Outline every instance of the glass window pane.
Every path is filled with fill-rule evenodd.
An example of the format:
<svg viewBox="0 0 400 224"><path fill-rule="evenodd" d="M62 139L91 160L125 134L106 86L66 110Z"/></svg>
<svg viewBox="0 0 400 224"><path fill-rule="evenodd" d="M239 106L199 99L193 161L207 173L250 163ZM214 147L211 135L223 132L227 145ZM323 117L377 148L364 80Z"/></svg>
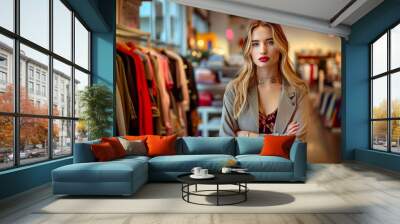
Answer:
<svg viewBox="0 0 400 224"><path fill-rule="evenodd" d="M89 69L89 33L86 29L76 17L75 19L75 63L82 67L86 69Z"/></svg>
<svg viewBox="0 0 400 224"><path fill-rule="evenodd" d="M373 80L373 90L372 88L373 96L372 102L373 106L373 114L372 118L387 118L387 77L385 76L380 78Z"/></svg>
<svg viewBox="0 0 400 224"><path fill-rule="evenodd" d="M10 116L0 116L0 166L0 170L3 169L7 168L12 167L14 163L13 144L13 118Z"/></svg>
<svg viewBox="0 0 400 224"><path fill-rule="evenodd" d="M53 61L53 92L52 90L53 96L53 115L65 117L72 117L72 74L71 76L72 71L71 66L65 64L55 59Z"/></svg>
<svg viewBox="0 0 400 224"><path fill-rule="evenodd" d="M391 152L393 152L400 153L400 120L395 120L391 121Z"/></svg>
<svg viewBox="0 0 400 224"><path fill-rule="evenodd" d="M394 117L400 118L400 88L399 90L400 82L400 72L398 72L394 74L391 74L391 116Z"/></svg>
<svg viewBox="0 0 400 224"><path fill-rule="evenodd" d="M85 87L89 86L89 75L80 71L81 70L75 69L75 117L80 117L81 112L80 103L80 96L81 92L85 89Z"/></svg>
<svg viewBox="0 0 400 224"><path fill-rule="evenodd" d="M77 120L79 121L75 121L75 143L83 142L88 141L88 130L86 122L83 120Z"/></svg>
<svg viewBox="0 0 400 224"><path fill-rule="evenodd" d="M373 55L372 60L373 72L373 76L380 74L387 71L387 34L385 34L374 43L373 44Z"/></svg>
<svg viewBox="0 0 400 224"><path fill-rule="evenodd" d="M11 31L14 31L14 25L13 21L14 15L14 0L1 0L0 3L0 26L7 29Z"/></svg>
<svg viewBox="0 0 400 224"><path fill-rule="evenodd" d="M13 40L2 35L0 35L0 112L14 112L14 84L13 61L14 57L13 52Z"/></svg>
<svg viewBox="0 0 400 224"><path fill-rule="evenodd" d="M48 66L49 58L48 56L22 44L21 43L20 62L20 107L21 113L30 114L34 114L47 115L48 113L49 102L48 85Z"/></svg>
<svg viewBox="0 0 400 224"><path fill-rule="evenodd" d="M73 154L72 153L72 121L70 120L53 120L53 157L59 157L69 155Z"/></svg>
<svg viewBox="0 0 400 224"><path fill-rule="evenodd" d="M20 31L22 36L31 41L43 47L48 49L49 43L49 0L34 0L36 1L28 0L20 0Z"/></svg>
<svg viewBox="0 0 400 224"><path fill-rule="evenodd" d="M373 121L372 124L372 131L373 149L384 151L387 151L387 121Z"/></svg>
<svg viewBox="0 0 400 224"><path fill-rule="evenodd" d="M391 69L394 69L400 67L400 24L391 30Z"/></svg>
<svg viewBox="0 0 400 224"><path fill-rule="evenodd" d="M140 6L139 12L140 22L140 30L144 31L145 32L151 32L151 18L152 6L152 2L147 1L143 1Z"/></svg>
<svg viewBox="0 0 400 224"><path fill-rule="evenodd" d="M71 48L72 44L71 40L72 36L72 23L71 25L72 12L59 0L53 0L53 51L71 61Z"/></svg>
<svg viewBox="0 0 400 224"><path fill-rule="evenodd" d="M166 41L166 35L164 23L164 18L165 14L164 9L164 1L162 0L158 0L156 1L155 2L155 7L156 25L155 23L156 38L157 40Z"/></svg>
<svg viewBox="0 0 400 224"><path fill-rule="evenodd" d="M20 120L20 164L25 164L32 163L49 159L48 146L48 119L40 118L21 117Z"/></svg>
<svg viewBox="0 0 400 224"><path fill-rule="evenodd" d="M171 39L174 44L179 44L181 43L180 38L182 36L181 31L182 30L181 27L180 29L182 20L180 19L181 15L180 11L181 9L179 4L172 2L170 2L170 27L172 32L171 33Z"/></svg>

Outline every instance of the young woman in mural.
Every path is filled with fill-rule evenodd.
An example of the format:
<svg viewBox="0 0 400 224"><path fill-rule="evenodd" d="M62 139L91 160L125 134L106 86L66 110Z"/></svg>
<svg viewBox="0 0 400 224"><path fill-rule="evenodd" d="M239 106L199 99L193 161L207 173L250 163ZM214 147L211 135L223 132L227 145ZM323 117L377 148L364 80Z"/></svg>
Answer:
<svg viewBox="0 0 400 224"><path fill-rule="evenodd" d="M222 124L220 130L220 136L246 136L251 137L266 134L295 135L298 140L306 141L306 134L308 115L308 89L306 83L295 73L290 61L288 54L288 41L280 25L276 24L259 21L254 21L249 26L243 47L243 51L245 62L237 77L230 82L226 88L223 101Z"/></svg>

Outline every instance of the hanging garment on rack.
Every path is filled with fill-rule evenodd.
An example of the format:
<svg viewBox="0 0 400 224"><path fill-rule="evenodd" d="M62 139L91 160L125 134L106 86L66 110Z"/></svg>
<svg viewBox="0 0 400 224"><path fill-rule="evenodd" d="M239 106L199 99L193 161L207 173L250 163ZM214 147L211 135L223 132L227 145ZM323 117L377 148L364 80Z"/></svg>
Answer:
<svg viewBox="0 0 400 224"><path fill-rule="evenodd" d="M179 55L174 52L169 50L165 50L166 54L170 57L174 59L175 59L176 67L177 83L178 81L177 85L182 93L181 93L183 98L182 101L184 108L185 112L189 110L189 94L187 82L187 78L185 73L184 64L182 59Z"/></svg>
<svg viewBox="0 0 400 224"><path fill-rule="evenodd" d="M315 84L318 79L318 65L316 64L309 64L308 63L300 65L300 72L303 79L311 86Z"/></svg>
<svg viewBox="0 0 400 224"><path fill-rule="evenodd" d="M125 76L127 83L128 89L128 93L131 99L136 117L136 118L130 121L126 124L128 130L128 134L133 135L139 135L139 109L138 111L139 105L138 93L137 89L136 78L134 77L135 65L132 57L124 52L120 51L120 47L122 47L117 45L117 53L122 59L125 71Z"/></svg>
<svg viewBox="0 0 400 224"><path fill-rule="evenodd" d="M144 66L139 55L135 52L135 48L131 48L125 45L117 44L117 49L125 54L130 56L133 60L135 68L131 74L127 74L127 76L133 76L136 82L137 92L137 97L138 95L137 101L138 107L134 107L138 109L138 120L139 126L138 131L140 135L153 134L153 126L151 105L151 101L147 85L147 82L145 78Z"/></svg>
<svg viewBox="0 0 400 224"><path fill-rule="evenodd" d="M160 97L159 102L158 102L161 114L162 122L165 129L166 134L168 135L173 133L173 131L171 121L171 116L170 107L171 103L170 101L170 97L168 93L168 87L169 83L165 79L166 75L165 66L164 66L168 59L164 56L153 50L150 50L149 53L155 69L155 74L156 86L157 86Z"/></svg>
<svg viewBox="0 0 400 224"><path fill-rule="evenodd" d="M117 96L116 97L117 125L118 135L126 135L129 131L129 127L128 125L132 120L137 118L134 108L134 106L130 96L129 91L128 84L125 78L126 76L125 70L122 57L118 54L116 57L117 66L116 83L116 92Z"/></svg>
<svg viewBox="0 0 400 224"><path fill-rule="evenodd" d="M196 83L194 71L192 64L185 58L181 56L184 64L185 72L187 81L189 98L189 110L186 114L187 120L187 131L189 136L193 136L197 135L198 129L200 122L200 117L197 111L198 103L199 95L198 97L198 92L196 87Z"/></svg>
<svg viewBox="0 0 400 224"><path fill-rule="evenodd" d="M169 54L166 50L162 50L163 54L168 57L169 63L169 70L173 81L172 92L175 103L174 111L176 111L177 119L179 123L179 125L178 125L183 131L183 135L186 135L186 130L182 129L186 129L186 115L184 105L183 87L180 72L178 60L174 57Z"/></svg>

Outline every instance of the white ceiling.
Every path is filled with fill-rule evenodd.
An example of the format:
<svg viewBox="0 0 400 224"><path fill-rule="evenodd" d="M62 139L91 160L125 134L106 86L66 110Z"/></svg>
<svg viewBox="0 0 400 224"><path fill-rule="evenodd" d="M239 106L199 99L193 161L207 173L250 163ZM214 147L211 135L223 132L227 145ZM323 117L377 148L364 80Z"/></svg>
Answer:
<svg viewBox="0 0 400 224"><path fill-rule="evenodd" d="M370 11L384 1L382 0L174 0L181 4L229 14L253 19L257 19L310 30L339 36L347 38L350 33L350 26ZM349 4L348 8L338 15L338 13Z"/></svg>

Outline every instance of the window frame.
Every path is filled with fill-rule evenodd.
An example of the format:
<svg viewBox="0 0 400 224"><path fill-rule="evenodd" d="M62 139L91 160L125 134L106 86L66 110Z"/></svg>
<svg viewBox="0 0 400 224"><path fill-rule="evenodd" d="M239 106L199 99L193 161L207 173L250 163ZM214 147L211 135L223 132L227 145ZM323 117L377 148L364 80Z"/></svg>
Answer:
<svg viewBox="0 0 400 224"><path fill-rule="evenodd" d="M91 42L92 32L84 21L72 8L65 0L59 0L67 9L71 11L71 16L70 20L72 28L71 33L71 59L67 59L53 51L53 31L53 14L53 0L49 0L49 47L48 49L27 39L20 35L20 0L13 0L14 19L14 32L0 26L0 35L13 39L13 51L12 53L13 61L11 69L14 81L14 99L13 112L6 112L0 111L0 116L9 117L13 118L13 165L9 167L0 168L0 172L17 168L73 156L75 139L75 126L80 117L75 117L75 108L72 106L70 116L59 116L53 115L53 58L71 67L71 90L72 94L71 105L75 104L75 90L74 86L75 78L75 69L87 74L89 78L88 86L92 86L92 67L91 54L92 44ZM21 113L20 108L20 89L21 85L20 74L21 65L20 46L22 44L48 56L48 76L46 81L45 94L48 98L48 111L46 115ZM20 118L42 118L47 119L48 124L47 149L47 157L43 157L41 161L21 164L20 151ZM57 156L53 155L54 150L53 141L53 123L58 120L71 121L71 153L67 155ZM81 23L88 32L88 70L75 63L75 18ZM30 79L29 69L31 65L27 62L26 82L32 81L34 84L34 92L36 92L35 86L38 82L42 85L41 72L39 72L39 80L36 80L36 76L37 68L33 67L33 79ZM39 97L43 97L40 90Z"/></svg>
<svg viewBox="0 0 400 224"><path fill-rule="evenodd" d="M150 9L149 24L150 28L151 40L159 45L165 45L171 47L173 47L178 50L183 54L187 53L186 52L186 46L184 38L184 34L179 31L179 27L185 26L184 22L186 17L185 11L185 7L182 5L172 1L162 0L151 0L146 2L151 4ZM179 23L177 26L178 33L174 35L178 37L176 41L172 36L172 32L177 32L170 29L170 21L172 16L170 11L170 7L175 4L177 7L177 13L178 11L177 20ZM156 33L157 26L156 3L159 2L162 4L162 21L163 31L160 35L160 38L157 38L157 31ZM139 18L140 16L140 9L139 11ZM140 28L140 22L139 24L139 30Z"/></svg>
<svg viewBox="0 0 400 224"><path fill-rule="evenodd" d="M394 75L400 71L400 67L391 69L391 30L397 26L400 26L400 21L397 21L380 34L368 44L369 50L369 107L369 149L375 151L383 152L398 155L400 152L392 152L392 121L400 121L400 117L393 117L391 109L392 104L391 93L391 83L392 75ZM373 85L373 81L377 79L382 77L386 77L387 95L387 104L386 106L387 114L386 118L373 118L373 92L374 88ZM374 75L373 72L373 44L386 34L387 36L387 64L386 71L382 73ZM386 151L381 150L374 148L374 143L373 122L376 121L386 121L387 130L386 131L387 138L386 139Z"/></svg>

